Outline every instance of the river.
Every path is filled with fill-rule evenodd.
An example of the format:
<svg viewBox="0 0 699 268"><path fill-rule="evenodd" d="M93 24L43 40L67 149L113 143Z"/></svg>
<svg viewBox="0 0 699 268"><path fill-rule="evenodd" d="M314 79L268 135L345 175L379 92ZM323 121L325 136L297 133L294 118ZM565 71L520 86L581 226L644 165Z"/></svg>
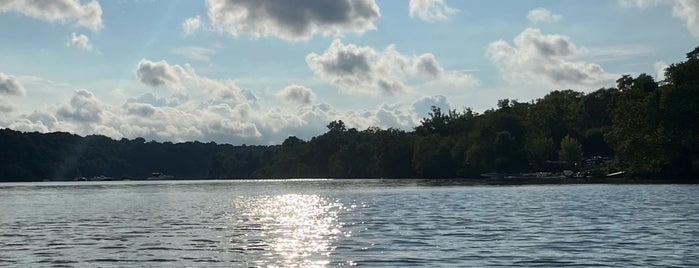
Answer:
<svg viewBox="0 0 699 268"><path fill-rule="evenodd" d="M472 186L423 180L249 180L245 181L159 181L3 183L0 189L0 266L31 267L330 267L338 266L391 267L423 266L436 267L590 267L699 267L699 185L548 185L526 186Z"/></svg>

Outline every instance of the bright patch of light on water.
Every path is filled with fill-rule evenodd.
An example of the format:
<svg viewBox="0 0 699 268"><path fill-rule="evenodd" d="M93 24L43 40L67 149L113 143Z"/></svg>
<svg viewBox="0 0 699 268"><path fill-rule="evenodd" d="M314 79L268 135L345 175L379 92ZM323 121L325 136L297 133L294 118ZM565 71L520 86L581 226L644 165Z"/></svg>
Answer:
<svg viewBox="0 0 699 268"><path fill-rule="evenodd" d="M293 194L285 194L281 195L269 196L240 197L235 202L235 213L242 213L242 217L235 215L230 216L236 220L230 223L236 227L254 227L260 231L256 233L246 233L245 239L231 238L231 246L250 249L251 242L275 255L279 255L284 262L275 264L289 267L324 267L330 263L330 256L335 248L333 243L340 235L344 235L341 230L342 225L338 220L338 212L346 209L341 203L315 195Z"/></svg>

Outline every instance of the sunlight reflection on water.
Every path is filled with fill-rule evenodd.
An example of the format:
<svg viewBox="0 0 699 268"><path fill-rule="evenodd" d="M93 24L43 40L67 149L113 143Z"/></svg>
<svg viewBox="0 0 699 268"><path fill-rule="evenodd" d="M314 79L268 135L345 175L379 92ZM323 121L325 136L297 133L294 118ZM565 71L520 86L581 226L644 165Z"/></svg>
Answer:
<svg viewBox="0 0 699 268"><path fill-rule="evenodd" d="M343 224L338 221L338 212L346 209L342 204L317 195L285 194L286 195L246 197L238 198L235 203L235 210L242 215L231 215L237 222L231 223L240 228L255 228L259 230L256 234L246 232L243 239L239 238L237 232L231 240L231 246L249 249L257 249L264 250L275 256L269 256L277 260L283 259L283 263L256 263L270 265L282 265L286 267L324 267L330 263L330 255L335 249L333 243L339 236L344 235L341 230Z"/></svg>

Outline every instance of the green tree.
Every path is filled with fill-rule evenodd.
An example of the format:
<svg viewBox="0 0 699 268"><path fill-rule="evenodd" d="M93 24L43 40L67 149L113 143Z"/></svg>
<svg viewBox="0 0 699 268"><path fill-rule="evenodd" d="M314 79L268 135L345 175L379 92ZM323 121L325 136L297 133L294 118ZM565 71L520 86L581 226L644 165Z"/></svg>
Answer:
<svg viewBox="0 0 699 268"><path fill-rule="evenodd" d="M612 120L612 125L605 138L607 142L614 150L618 167L633 173L642 174L649 174L661 172L664 166L670 163L672 151L671 141L668 136L666 130L662 128L662 112L659 105L660 99L660 92L654 88L658 85L648 76L643 74L632 81L631 86L613 96L608 109Z"/></svg>
<svg viewBox="0 0 699 268"><path fill-rule="evenodd" d="M513 172L520 171L526 168L526 158L525 154L517 144L511 134L507 131L502 131L497 134L494 144L494 152L496 156L495 162L496 170L499 172Z"/></svg>
<svg viewBox="0 0 699 268"><path fill-rule="evenodd" d="M527 139L526 143L525 148L529 162L534 168L539 168L543 165L545 161L550 160L550 158L555 152L555 146L553 140L549 137L538 136Z"/></svg>
<svg viewBox="0 0 699 268"><path fill-rule="evenodd" d="M328 128L330 133L338 133L346 131L347 129L343 121L341 120L336 120L338 121L333 121L328 124L327 127Z"/></svg>
<svg viewBox="0 0 699 268"><path fill-rule="evenodd" d="M582 147L580 143L576 139L571 137L567 134L561 141L559 153L559 160L567 162L570 167L573 167L581 162L582 158Z"/></svg>

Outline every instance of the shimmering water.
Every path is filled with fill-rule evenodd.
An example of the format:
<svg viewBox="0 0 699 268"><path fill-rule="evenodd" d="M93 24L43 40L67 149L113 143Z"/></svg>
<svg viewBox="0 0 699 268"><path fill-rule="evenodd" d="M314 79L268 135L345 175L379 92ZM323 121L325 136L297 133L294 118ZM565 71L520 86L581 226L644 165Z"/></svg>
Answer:
<svg viewBox="0 0 699 268"><path fill-rule="evenodd" d="M699 267L699 185L591 185L557 186L479 187L415 180L388 181L372 180L297 180L290 181L116 182L0 184L0 266L25 267L198 267L275 267L389 266L472 267L537 267L588 266L617 267L662 266Z"/></svg>

